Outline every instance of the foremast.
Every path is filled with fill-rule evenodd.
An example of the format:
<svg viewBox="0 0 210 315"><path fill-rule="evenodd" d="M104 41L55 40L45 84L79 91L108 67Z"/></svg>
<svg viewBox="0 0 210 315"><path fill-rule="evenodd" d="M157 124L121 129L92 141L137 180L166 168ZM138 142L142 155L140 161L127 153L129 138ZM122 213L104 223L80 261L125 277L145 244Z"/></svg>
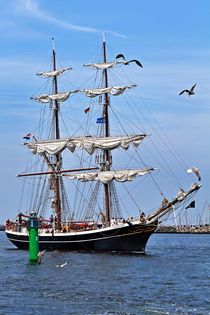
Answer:
<svg viewBox="0 0 210 315"><path fill-rule="evenodd" d="M109 137L110 136L109 125L109 117L108 112L109 100L108 93L105 93L105 101L104 105L103 114L105 118L105 137ZM109 223L110 221L110 209L109 190L109 184L104 184L105 196L106 217L106 222ZM104 168L105 171L110 171L110 154L109 150L104 150L105 159ZM104 59L104 63L106 63L106 47L105 36L103 32L103 47ZM106 88L108 88L108 80L107 69L104 69L105 87Z"/></svg>

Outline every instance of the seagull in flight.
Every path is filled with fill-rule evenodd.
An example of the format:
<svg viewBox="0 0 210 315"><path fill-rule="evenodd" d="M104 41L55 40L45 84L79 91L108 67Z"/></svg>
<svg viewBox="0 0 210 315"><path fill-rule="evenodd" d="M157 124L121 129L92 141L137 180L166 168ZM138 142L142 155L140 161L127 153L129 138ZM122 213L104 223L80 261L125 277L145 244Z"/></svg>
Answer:
<svg viewBox="0 0 210 315"><path fill-rule="evenodd" d="M69 263L67 262L64 263L59 265L56 265L56 268L62 268Z"/></svg>
<svg viewBox="0 0 210 315"><path fill-rule="evenodd" d="M116 57L116 59L121 58L123 58L125 61L125 58L123 54L118 54Z"/></svg>
<svg viewBox="0 0 210 315"><path fill-rule="evenodd" d="M197 83L195 84L194 84L190 90L186 89L180 92L179 95L182 95L185 91L188 95L189 96L194 95L195 94L194 89Z"/></svg>
<svg viewBox="0 0 210 315"><path fill-rule="evenodd" d="M46 251L47 250L44 250L38 253L38 264L41 264L41 261L42 257Z"/></svg>
<svg viewBox="0 0 210 315"><path fill-rule="evenodd" d="M199 169L194 166L191 167L191 168L187 170L187 173L190 173L194 172L200 182L201 178Z"/></svg>
<svg viewBox="0 0 210 315"><path fill-rule="evenodd" d="M135 59L127 61L124 56L123 54L118 54L116 57L116 59L121 58L124 60L124 64L127 65L131 62L135 62L139 67L143 68L142 64L140 63L141 62Z"/></svg>

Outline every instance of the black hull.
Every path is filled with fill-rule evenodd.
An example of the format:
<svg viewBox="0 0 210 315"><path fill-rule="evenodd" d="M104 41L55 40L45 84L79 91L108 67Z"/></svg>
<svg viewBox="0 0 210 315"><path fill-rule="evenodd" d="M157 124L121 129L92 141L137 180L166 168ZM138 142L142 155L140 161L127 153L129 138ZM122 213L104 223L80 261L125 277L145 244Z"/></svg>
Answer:
<svg viewBox="0 0 210 315"><path fill-rule="evenodd" d="M50 233L43 235L39 235L39 246L40 250L59 250L74 251L97 252L129 252L144 253L147 242L150 236L155 230L157 226L157 222L150 225L138 224L134 224L131 226L125 226L118 228L103 229L99 229L92 231L72 233L61 233L53 235ZM6 231L7 237L14 245L20 249L29 249L29 237L25 234L16 232Z"/></svg>

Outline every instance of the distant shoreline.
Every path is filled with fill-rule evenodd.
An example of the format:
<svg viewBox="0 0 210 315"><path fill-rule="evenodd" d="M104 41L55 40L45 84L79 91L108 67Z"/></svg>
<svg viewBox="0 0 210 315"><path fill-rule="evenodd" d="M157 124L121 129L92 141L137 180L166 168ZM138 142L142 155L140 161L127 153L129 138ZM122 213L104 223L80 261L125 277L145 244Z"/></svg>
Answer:
<svg viewBox="0 0 210 315"><path fill-rule="evenodd" d="M197 226L191 225L193 226L158 226L155 232L156 233L168 233L185 234L210 234L210 225Z"/></svg>
<svg viewBox="0 0 210 315"><path fill-rule="evenodd" d="M174 231L169 232L171 231L156 231L153 233L158 234L210 234L210 232L204 232L206 231L200 232L196 232L194 231L195 232L190 232L184 231L186 232Z"/></svg>

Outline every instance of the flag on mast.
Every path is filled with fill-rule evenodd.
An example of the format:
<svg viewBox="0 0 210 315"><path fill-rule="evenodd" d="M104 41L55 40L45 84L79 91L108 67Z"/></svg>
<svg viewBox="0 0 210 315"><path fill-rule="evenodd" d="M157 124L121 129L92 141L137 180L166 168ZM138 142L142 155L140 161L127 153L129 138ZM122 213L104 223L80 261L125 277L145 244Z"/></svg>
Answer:
<svg viewBox="0 0 210 315"><path fill-rule="evenodd" d="M31 133L27 134L27 135L23 137L23 139L30 140Z"/></svg>
<svg viewBox="0 0 210 315"><path fill-rule="evenodd" d="M105 123L106 121L105 122L106 117L105 116L103 117L97 118L96 124L97 123Z"/></svg>
<svg viewBox="0 0 210 315"><path fill-rule="evenodd" d="M84 111L86 115L90 110L90 107L86 108L88 109L84 109L86 110Z"/></svg>
<svg viewBox="0 0 210 315"><path fill-rule="evenodd" d="M195 208L195 201L192 201L185 209L191 208Z"/></svg>

